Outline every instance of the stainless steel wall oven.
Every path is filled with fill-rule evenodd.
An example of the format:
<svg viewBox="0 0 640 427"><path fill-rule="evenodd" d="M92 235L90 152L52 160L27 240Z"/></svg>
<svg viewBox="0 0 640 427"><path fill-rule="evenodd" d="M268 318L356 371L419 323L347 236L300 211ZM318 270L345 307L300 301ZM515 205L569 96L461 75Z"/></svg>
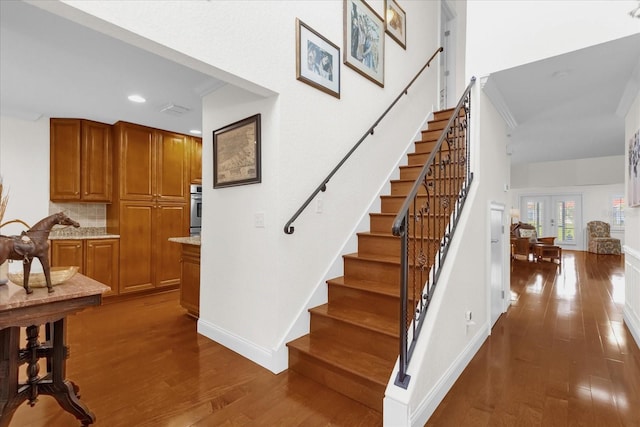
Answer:
<svg viewBox="0 0 640 427"><path fill-rule="evenodd" d="M191 202L190 215L190 236L199 236L201 232L202 218L202 185L198 184L191 184L190 189Z"/></svg>

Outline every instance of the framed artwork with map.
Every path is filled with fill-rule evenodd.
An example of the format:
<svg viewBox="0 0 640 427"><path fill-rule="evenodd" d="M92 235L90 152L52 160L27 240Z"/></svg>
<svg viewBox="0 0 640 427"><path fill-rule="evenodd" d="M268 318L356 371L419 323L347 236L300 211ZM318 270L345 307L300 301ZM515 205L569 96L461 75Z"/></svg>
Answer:
<svg viewBox="0 0 640 427"><path fill-rule="evenodd" d="M261 183L261 144L260 113L226 126L213 132L213 149L214 180L213 188L218 188L256 183Z"/></svg>

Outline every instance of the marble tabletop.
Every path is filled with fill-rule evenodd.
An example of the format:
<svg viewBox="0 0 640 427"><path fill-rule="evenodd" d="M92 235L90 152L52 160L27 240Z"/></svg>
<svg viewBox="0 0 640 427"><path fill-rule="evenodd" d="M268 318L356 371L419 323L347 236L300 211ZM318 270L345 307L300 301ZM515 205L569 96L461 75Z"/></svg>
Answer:
<svg viewBox="0 0 640 427"><path fill-rule="evenodd" d="M73 277L62 283L54 286L54 293L48 293L47 287L39 288L32 288L34 293L27 295L23 287L10 282L4 285L0 285L0 312L6 311L18 308L27 307L59 301L67 300L105 293L111 288L80 273L76 273Z"/></svg>

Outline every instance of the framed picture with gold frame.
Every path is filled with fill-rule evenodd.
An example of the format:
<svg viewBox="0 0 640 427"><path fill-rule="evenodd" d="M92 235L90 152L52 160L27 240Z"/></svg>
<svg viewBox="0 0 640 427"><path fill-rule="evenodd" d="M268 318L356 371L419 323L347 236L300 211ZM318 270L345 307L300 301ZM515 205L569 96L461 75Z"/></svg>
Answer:
<svg viewBox="0 0 640 427"><path fill-rule="evenodd" d="M378 85L384 88L384 53L385 29L383 19L365 2L361 0L344 0L344 60L345 64Z"/></svg>
<svg viewBox="0 0 640 427"><path fill-rule="evenodd" d="M297 79L337 98L340 98L340 51L339 47L329 41L299 19L296 19L296 77Z"/></svg>
<svg viewBox="0 0 640 427"><path fill-rule="evenodd" d="M213 188L218 188L256 183L261 183L261 115L257 114L226 126L213 132L213 154L214 176Z"/></svg>
<svg viewBox="0 0 640 427"><path fill-rule="evenodd" d="M406 49L406 13L395 0L385 0L385 32L404 49Z"/></svg>

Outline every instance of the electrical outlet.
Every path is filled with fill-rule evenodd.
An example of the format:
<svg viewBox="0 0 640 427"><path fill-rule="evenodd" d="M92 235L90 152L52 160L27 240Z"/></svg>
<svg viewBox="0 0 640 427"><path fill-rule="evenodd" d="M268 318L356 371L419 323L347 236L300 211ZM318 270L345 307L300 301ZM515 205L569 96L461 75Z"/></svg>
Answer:
<svg viewBox="0 0 640 427"><path fill-rule="evenodd" d="M254 219L255 227L258 228L264 228L265 226L264 214L263 212L259 212L255 214Z"/></svg>
<svg viewBox="0 0 640 427"><path fill-rule="evenodd" d="M316 213L322 213L323 211L323 200L322 198L318 198L316 201Z"/></svg>

